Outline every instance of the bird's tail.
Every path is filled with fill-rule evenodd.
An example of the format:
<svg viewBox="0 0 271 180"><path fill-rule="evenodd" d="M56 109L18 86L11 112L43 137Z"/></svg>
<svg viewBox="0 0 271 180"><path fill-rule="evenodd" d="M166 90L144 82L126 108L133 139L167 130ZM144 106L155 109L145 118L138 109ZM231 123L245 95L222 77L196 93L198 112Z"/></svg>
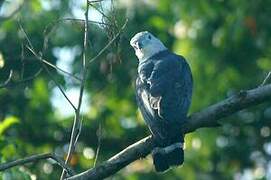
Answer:
<svg viewBox="0 0 271 180"><path fill-rule="evenodd" d="M182 142L178 142L165 147L157 147L153 150L152 154L153 158L153 163L157 172L163 172L170 168L172 166L177 166L182 165L184 161L184 157L183 144Z"/></svg>

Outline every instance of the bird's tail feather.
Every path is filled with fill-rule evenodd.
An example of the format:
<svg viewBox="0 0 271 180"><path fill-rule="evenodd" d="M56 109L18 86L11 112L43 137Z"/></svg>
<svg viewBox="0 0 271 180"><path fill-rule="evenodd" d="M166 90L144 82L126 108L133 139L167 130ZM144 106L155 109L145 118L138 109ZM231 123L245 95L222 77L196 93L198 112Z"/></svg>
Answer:
<svg viewBox="0 0 271 180"><path fill-rule="evenodd" d="M183 147L183 143L179 142L177 143L175 143L166 147L158 147L154 149L152 153L153 159L153 163L157 172L163 172L170 168L172 166L178 166L183 164L184 160L184 154Z"/></svg>

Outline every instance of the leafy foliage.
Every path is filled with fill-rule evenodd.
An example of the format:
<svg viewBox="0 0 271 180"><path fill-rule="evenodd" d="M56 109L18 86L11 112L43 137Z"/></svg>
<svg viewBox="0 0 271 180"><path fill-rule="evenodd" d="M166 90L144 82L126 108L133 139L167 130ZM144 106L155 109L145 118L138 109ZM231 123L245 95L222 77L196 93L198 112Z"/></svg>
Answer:
<svg viewBox="0 0 271 180"><path fill-rule="evenodd" d="M169 49L186 57L192 68L195 83L191 113L233 94L238 90L251 88L259 85L267 72L271 69L271 34L270 13L271 1L255 1L251 2L230 0L205 1L168 1L164 0L154 1L118 1L105 1L94 6L105 12L108 18L104 18L104 22L115 25L106 27L90 23L88 59L97 54L118 29L114 26L120 27L126 16L130 19L124 34L101 58L91 64L87 82L87 101L89 105L84 112L82 132L71 164L77 172L92 167L98 143L97 134L101 134L101 146L98 161L101 162L149 133L136 107L134 93L134 81L136 76L137 61L133 51L129 46L129 40L136 32L147 30L159 37ZM85 10L74 1L51 1L32 0L26 2L17 15L5 20L0 20L0 82L5 82L11 69L15 72L11 81L6 88L0 89L0 161L5 162L32 154L53 151L64 158L66 154L70 130L73 118L71 113L67 115L62 115L54 104L56 86L46 72L42 71L38 76L27 81L23 80L36 74L41 67L41 63L26 48L26 40L18 25L22 25L36 50L42 52L44 58L54 64L60 65L71 59L69 69L78 76L81 66L81 56L83 40L83 23L79 21L57 20L69 17L73 17L76 9ZM269 104L245 110L230 117L221 128L200 130L186 136L185 164L181 167L171 170L164 174L156 174L152 169L151 159L147 158L133 163L115 175L115 179L234 179L239 179L247 175L255 179L271 179L271 168L270 157L271 153L270 130L271 109ZM36 163L10 169L0 174L3 179L28 179L35 176L39 179L58 179L62 170L47 160ZM78 87L78 83L53 69L50 69L57 81L67 90ZM4 2L1 6L0 16L6 16L12 3ZM63 97L60 109L69 109L68 104ZM59 52L64 49L69 52L68 56ZM96 12L92 6L89 13ZM98 130L101 125L101 133Z"/></svg>

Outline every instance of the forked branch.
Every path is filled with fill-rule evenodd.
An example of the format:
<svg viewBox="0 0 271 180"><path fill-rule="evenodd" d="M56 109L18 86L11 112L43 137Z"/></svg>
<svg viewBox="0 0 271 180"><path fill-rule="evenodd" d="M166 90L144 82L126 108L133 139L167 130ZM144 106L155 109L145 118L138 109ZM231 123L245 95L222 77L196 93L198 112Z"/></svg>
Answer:
<svg viewBox="0 0 271 180"><path fill-rule="evenodd" d="M23 165L27 163L36 162L44 159L48 159L50 158L56 161L58 165L65 169L71 177L71 175L74 175L74 171L68 166L65 164L63 160L54 154L52 153L43 153L45 154L40 154L34 155L20 159L14 161L1 164L0 165L0 171L4 171L5 170L16 166Z"/></svg>

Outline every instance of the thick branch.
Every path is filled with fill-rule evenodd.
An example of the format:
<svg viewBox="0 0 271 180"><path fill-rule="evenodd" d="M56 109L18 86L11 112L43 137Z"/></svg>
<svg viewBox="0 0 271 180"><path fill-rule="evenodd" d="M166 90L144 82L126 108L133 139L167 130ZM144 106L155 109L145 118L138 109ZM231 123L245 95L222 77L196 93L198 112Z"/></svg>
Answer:
<svg viewBox="0 0 271 180"><path fill-rule="evenodd" d="M246 91L242 91L235 95L222 101L210 106L203 110L199 112L192 114L186 124L182 128L183 132L186 133L193 132L199 128L206 127L213 127L218 125L218 120L222 118L226 117L238 111L249 107L255 105L265 102L271 99L271 85L267 85L261 87ZM105 178L115 173L137 159L143 158L149 154L155 146L153 139L150 136L143 139L128 147L119 153L100 165L75 176L68 178L68 180L89 179L93 180Z"/></svg>

